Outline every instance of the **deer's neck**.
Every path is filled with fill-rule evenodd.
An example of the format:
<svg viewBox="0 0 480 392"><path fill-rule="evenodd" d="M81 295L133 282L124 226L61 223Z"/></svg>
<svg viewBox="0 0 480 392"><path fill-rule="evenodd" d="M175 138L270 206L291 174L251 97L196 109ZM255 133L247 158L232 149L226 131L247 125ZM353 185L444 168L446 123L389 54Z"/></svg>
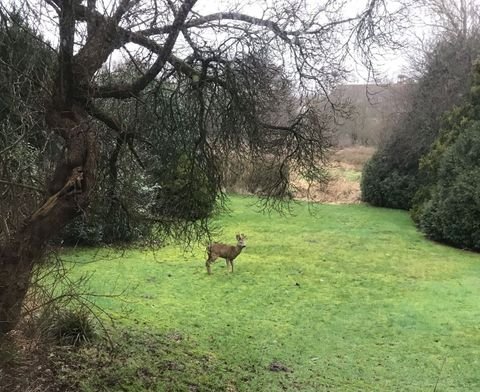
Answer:
<svg viewBox="0 0 480 392"><path fill-rule="evenodd" d="M243 246L237 245L236 245L234 249L234 257L238 256L241 252L243 250Z"/></svg>

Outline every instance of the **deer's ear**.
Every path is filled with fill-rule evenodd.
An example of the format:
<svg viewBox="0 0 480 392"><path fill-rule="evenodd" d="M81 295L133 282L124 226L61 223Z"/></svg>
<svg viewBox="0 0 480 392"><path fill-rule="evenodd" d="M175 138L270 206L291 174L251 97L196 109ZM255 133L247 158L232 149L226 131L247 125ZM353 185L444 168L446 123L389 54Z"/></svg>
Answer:
<svg viewBox="0 0 480 392"><path fill-rule="evenodd" d="M241 236L240 238L240 234L236 234L236 239L239 240L240 240Z"/></svg>

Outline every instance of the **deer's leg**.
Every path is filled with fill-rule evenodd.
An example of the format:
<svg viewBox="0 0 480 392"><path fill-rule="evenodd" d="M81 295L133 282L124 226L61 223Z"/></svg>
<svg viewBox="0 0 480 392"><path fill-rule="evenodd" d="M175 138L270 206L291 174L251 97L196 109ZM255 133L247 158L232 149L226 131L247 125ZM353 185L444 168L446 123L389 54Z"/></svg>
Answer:
<svg viewBox="0 0 480 392"><path fill-rule="evenodd" d="M206 266L208 274L211 274L211 264L213 264L217 258L219 256L215 257L214 255L209 254L209 257L206 262Z"/></svg>
<svg viewBox="0 0 480 392"><path fill-rule="evenodd" d="M205 264L207 269L207 273L210 274L211 274L211 271L209 259L208 258Z"/></svg>
<svg viewBox="0 0 480 392"><path fill-rule="evenodd" d="M210 257L206 260L205 266L206 265L207 270L208 274L211 274L211 264L212 264L214 260Z"/></svg>

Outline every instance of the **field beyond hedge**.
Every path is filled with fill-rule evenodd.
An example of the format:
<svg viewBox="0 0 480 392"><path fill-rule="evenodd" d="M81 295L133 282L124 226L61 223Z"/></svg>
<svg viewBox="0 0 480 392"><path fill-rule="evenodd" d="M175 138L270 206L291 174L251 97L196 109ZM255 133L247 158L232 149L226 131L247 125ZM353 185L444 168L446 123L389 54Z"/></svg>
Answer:
<svg viewBox="0 0 480 392"><path fill-rule="evenodd" d="M407 213L358 205L316 205L311 209L304 202L293 207L293 215L260 214L252 204L255 198L233 197L230 204L231 212L216 221L224 230L218 240L233 243L236 231L248 234L248 246L237 260L234 274L227 273L223 260L215 263L211 277L206 274L204 247L185 252L180 248L169 246L157 252L128 251L122 257L113 251L97 250L76 250L66 257L75 264L73 275L91 274L90 289L99 294L123 293L120 297L96 298L96 302L115 317L116 329L112 336L118 345L113 354L89 346L69 354L77 365L60 373L60 377L88 391L450 391L480 391L480 256L427 241L415 229Z"/></svg>

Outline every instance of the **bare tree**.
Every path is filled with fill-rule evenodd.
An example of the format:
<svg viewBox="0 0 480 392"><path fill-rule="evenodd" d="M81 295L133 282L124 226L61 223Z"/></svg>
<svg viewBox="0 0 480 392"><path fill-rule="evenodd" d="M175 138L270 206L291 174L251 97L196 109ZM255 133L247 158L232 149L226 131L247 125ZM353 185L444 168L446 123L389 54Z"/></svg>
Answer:
<svg viewBox="0 0 480 392"><path fill-rule="evenodd" d="M51 84L45 85L45 120L49 131L63 142L63 151L56 160L54 173L48 182L46 199L34 207L21 225L11 232L0 248L0 333L12 329L18 319L22 301L28 288L33 265L42 258L46 243L77 215L86 211L96 186L97 167L102 157L99 140L108 138L128 147L135 156L135 148L148 145L140 125L134 129L125 126L122 118L104 109L114 100L140 102L146 93L156 94L161 89L176 91L171 96L188 95L192 103L190 123L194 129L191 156L201 170L208 173L216 154L242 150L254 154L263 151L286 163L292 163L310 179L315 179L325 150L325 139L321 133L330 122L308 107L308 99L320 91L334 109L334 103L328 100L329 91L347 74L346 60L356 52L367 67L371 67L372 56L382 47L395 44L391 37L405 16L405 7L395 9L384 0L368 0L359 12L348 14L345 0L326 0L313 9L308 2L294 0L258 2L254 14L239 11L241 7L205 14L194 0L117 0L108 2L69 0L31 0L23 3L28 18L44 35L43 42L53 42L57 65ZM262 67L268 71L268 63L282 70L282 78L290 80L299 103L288 123L267 123L268 116L261 100L272 85L268 79L258 77L257 71ZM138 67L131 77L123 80L104 78L114 71L106 66L120 60L122 55ZM287 182L272 184L272 194L288 193ZM2 19L8 20L15 3L2 5ZM263 56L268 56L268 62L257 62ZM156 113L160 118L168 112Z"/></svg>
<svg viewBox="0 0 480 392"><path fill-rule="evenodd" d="M480 6L476 0L423 0L419 3L423 5L432 16L434 29L440 34L448 33L452 36L459 37L466 37L474 31L479 24L480 20Z"/></svg>

